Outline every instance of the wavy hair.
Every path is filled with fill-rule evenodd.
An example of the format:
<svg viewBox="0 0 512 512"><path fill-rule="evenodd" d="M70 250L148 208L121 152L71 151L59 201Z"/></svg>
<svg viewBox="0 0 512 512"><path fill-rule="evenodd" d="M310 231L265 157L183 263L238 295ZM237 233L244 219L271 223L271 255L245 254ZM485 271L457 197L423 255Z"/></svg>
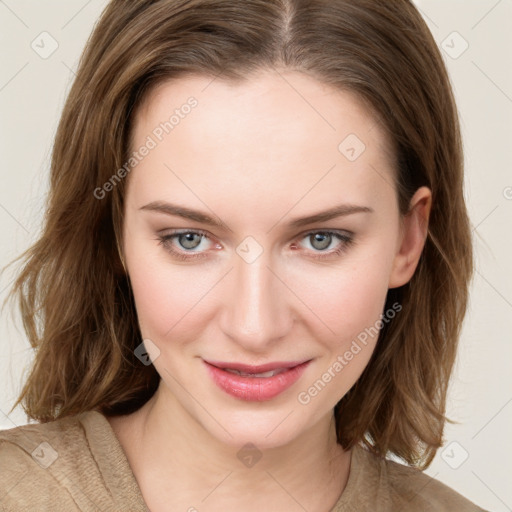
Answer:
<svg viewBox="0 0 512 512"><path fill-rule="evenodd" d="M446 395L468 299L468 290L473 271L471 231L463 191L463 154L458 114L448 74L439 50L421 15L409 0L112 0L105 8L88 41L61 116L52 151L50 188L41 237L15 261L24 260L8 298L17 298L24 328L36 355L14 409L20 403L29 417L43 423L95 408L106 415L128 414L142 406L155 392L160 379L153 365L143 366L133 352L142 340L128 276L124 272L119 252L126 179L100 200L93 192L128 161L134 114L155 85L190 73L242 82L260 70L281 68L299 71L334 87L357 94L392 139L396 160L396 190L401 215L407 214L410 199L419 186L428 186L434 195L427 238L415 275L405 286L389 290L385 309L399 301L403 311L381 329L377 346L362 376L334 408L338 441L345 449L361 442L378 455L394 454L410 464L427 468L443 440Z"/></svg>

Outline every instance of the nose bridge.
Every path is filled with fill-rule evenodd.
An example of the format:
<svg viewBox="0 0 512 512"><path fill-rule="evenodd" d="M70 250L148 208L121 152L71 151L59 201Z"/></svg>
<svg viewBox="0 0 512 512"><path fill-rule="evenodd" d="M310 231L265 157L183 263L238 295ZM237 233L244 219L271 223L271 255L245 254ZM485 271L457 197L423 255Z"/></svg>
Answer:
<svg viewBox="0 0 512 512"><path fill-rule="evenodd" d="M236 342L251 350L265 349L268 345L282 337L286 334L291 322L290 312L286 305L286 295L281 288L282 284L267 267L271 263L265 252L254 261L248 262L241 257L236 257L226 301L222 327L225 333Z"/></svg>

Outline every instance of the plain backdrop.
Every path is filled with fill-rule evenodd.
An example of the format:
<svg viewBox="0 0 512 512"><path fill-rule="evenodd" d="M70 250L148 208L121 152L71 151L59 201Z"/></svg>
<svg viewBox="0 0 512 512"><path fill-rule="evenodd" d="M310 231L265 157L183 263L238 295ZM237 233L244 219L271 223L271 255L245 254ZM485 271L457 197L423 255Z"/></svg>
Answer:
<svg viewBox="0 0 512 512"><path fill-rule="evenodd" d="M512 0L417 0L417 5L442 50L453 84L460 113L465 147L466 195L475 237L476 271L472 286L470 306L462 334L459 355L449 394L448 415L458 423L446 427L446 447L440 451L426 473L444 482L486 509L501 512L512 510L512 381L511 377L512 349L512 240ZM0 153L1 177L0 200L0 265L4 266L36 239L39 233L47 188L52 141L63 104L72 82L80 54L95 23L107 2L103 0L0 0ZM20 407L7 414L21 388L22 379L32 359L32 350L19 324L11 322L8 309L0 318L0 428L12 428L29 422ZM0 282L0 301L5 298L13 277L12 271L6 271Z"/></svg>

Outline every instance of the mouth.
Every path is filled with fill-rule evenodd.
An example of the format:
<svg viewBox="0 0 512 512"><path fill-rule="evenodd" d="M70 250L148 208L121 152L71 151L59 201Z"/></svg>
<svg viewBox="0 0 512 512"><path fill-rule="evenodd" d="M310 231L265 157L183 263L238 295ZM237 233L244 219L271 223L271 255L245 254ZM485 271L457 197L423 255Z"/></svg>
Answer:
<svg viewBox="0 0 512 512"><path fill-rule="evenodd" d="M311 360L307 360L288 362L277 362L260 365L250 365L239 363L208 361L203 360L208 370L210 376L218 387L228 394L236 398L247 401L267 401L282 393L296 382L301 376Z"/></svg>
<svg viewBox="0 0 512 512"><path fill-rule="evenodd" d="M255 373L245 372L234 369L222 368L225 371L238 375L246 377L259 378L265 378L272 377L287 370L283 368L278 369L265 372Z"/></svg>

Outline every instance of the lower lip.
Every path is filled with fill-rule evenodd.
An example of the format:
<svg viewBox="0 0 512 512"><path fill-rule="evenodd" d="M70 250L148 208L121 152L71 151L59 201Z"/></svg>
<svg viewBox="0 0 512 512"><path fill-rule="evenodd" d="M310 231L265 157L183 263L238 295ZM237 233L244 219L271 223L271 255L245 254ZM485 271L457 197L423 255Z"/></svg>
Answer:
<svg viewBox="0 0 512 512"><path fill-rule="evenodd" d="M293 385L301 376L310 362L311 361L307 361L274 376L265 378L257 377L244 377L221 369L205 362L210 374L217 386L230 395L241 400L252 401L267 401L277 396Z"/></svg>

